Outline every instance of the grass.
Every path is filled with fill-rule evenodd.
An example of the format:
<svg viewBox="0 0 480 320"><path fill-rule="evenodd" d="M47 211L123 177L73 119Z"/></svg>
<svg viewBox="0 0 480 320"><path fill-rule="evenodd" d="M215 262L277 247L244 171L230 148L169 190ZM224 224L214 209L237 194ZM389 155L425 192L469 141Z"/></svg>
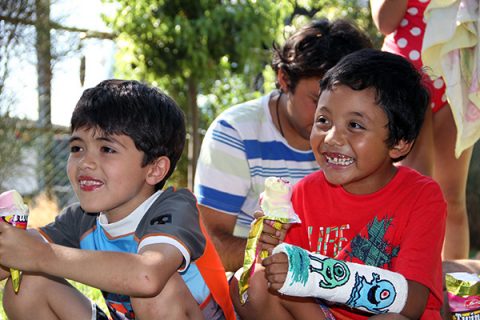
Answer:
<svg viewBox="0 0 480 320"><path fill-rule="evenodd" d="M100 308L106 312L108 312L107 308L100 290L85 285L77 282L70 281L75 288L76 288L86 296L92 301L96 303ZM3 288L6 281L4 280L0 282L0 319L7 319L6 315L3 308Z"/></svg>

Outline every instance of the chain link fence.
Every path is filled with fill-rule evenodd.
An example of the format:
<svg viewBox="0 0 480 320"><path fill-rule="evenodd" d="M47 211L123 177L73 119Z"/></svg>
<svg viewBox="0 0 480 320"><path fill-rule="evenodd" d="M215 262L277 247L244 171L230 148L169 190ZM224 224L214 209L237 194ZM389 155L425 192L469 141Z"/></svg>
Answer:
<svg viewBox="0 0 480 320"><path fill-rule="evenodd" d="M0 159L0 186L2 190L15 189L28 199L32 199L41 194L45 194L61 208L75 201L76 198L69 183L66 171L66 166L69 153L68 145L69 137L69 128L58 126L53 126L46 128L39 128L34 121L22 120L2 116L0 128L1 142L2 150L8 150L8 152L1 152Z"/></svg>

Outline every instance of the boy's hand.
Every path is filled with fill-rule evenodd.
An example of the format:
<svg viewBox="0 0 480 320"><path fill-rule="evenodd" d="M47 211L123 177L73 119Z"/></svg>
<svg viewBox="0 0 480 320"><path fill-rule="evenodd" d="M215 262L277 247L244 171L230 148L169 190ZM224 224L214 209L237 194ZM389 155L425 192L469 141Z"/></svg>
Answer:
<svg viewBox="0 0 480 320"><path fill-rule="evenodd" d="M274 220L269 220L265 219L263 223L263 230L258 240L257 246L262 250L267 250L270 256L274 247L281 243L283 241L290 226L290 224L281 224L281 229L279 230L275 229L273 226L275 222ZM256 211L254 216L257 220L265 215L262 211Z"/></svg>
<svg viewBox="0 0 480 320"><path fill-rule="evenodd" d="M282 288L287 276L289 263L288 262L288 258L286 254L282 253L278 253L263 259L262 264L265 268L265 274L268 284L269 288L276 290Z"/></svg>
<svg viewBox="0 0 480 320"><path fill-rule="evenodd" d="M39 241L39 237L25 230L19 229L12 226L5 222L0 222L0 266L15 268L24 271L35 271L33 262L37 261L36 257L42 257L42 249L43 241ZM4 274L0 271L0 275Z"/></svg>

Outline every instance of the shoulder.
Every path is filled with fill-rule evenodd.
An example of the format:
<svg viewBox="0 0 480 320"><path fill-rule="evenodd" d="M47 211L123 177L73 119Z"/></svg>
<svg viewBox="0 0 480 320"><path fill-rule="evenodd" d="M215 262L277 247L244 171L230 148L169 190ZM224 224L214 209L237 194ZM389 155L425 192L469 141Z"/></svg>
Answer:
<svg viewBox="0 0 480 320"><path fill-rule="evenodd" d="M266 116L264 108L269 99L270 95L266 95L259 98L242 103L231 107L222 112L219 116L215 119L214 124L218 124L229 125L233 127L240 126L245 123L257 122L261 122L265 120Z"/></svg>
<svg viewBox="0 0 480 320"><path fill-rule="evenodd" d="M399 166L397 176L392 182L397 183L403 187L401 188L408 188L415 192L421 191L425 191L430 190L437 193L442 194L439 184L434 180L430 177L421 174L415 170L408 167L403 166Z"/></svg>
<svg viewBox="0 0 480 320"><path fill-rule="evenodd" d="M196 209L196 198L190 190L183 188L177 189L173 187L169 187L164 190L151 206L151 208L179 207L183 208L186 206L192 207Z"/></svg>

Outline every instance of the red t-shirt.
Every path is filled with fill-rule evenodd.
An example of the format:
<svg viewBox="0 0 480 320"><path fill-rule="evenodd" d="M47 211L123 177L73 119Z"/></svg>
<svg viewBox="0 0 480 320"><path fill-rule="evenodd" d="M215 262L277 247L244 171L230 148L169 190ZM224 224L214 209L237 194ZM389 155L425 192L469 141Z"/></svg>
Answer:
<svg viewBox="0 0 480 320"><path fill-rule="evenodd" d="M322 170L307 176L294 186L292 201L295 210L302 222L291 227L284 242L300 246L307 250L342 260L379 267L401 273L406 279L418 282L430 289L430 293L425 311L421 319L441 319L440 310L442 303L442 275L441 252L445 230L446 204L439 186L432 179L406 167L399 167L398 171L390 183L377 192L366 195L354 195L347 192L341 187L332 185L327 182ZM350 308L331 306L331 310L338 318L357 319L366 319L366 315L353 313Z"/></svg>

